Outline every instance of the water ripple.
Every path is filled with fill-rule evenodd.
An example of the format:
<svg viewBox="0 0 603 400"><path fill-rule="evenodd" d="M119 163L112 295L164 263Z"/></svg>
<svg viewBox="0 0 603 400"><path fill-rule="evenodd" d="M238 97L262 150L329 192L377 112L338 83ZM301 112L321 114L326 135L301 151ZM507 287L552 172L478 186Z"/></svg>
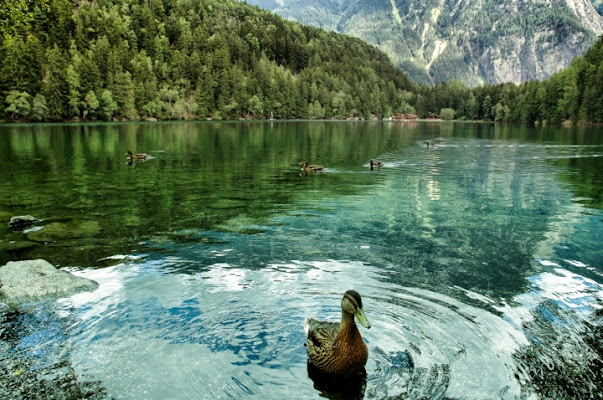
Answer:
<svg viewBox="0 0 603 400"><path fill-rule="evenodd" d="M163 398L221 398L259 396L263 398L316 398L317 394L330 398L342 398L341 394L323 390L312 382L306 370L303 322L309 316L336 321L340 316L339 300L346 289L355 288L363 295L367 315L374 327L369 330L360 328L369 349L366 383L353 398L382 399L530 399L537 387L557 371L594 371L597 358L586 322L575 314L570 319L564 310L581 301L584 313L601 289L584 280L581 285L575 276L558 270L552 278L548 272L532 278L539 289L517 298L515 306L501 305L483 295L457 287L458 299L420 288L399 286L384 278L397 273L395 267L379 268L360 262L334 260L272 264L256 270L245 269L224 263L209 265L187 274L162 271L160 260L78 272L98 281L101 287L95 292L75 295L64 305L77 310L72 325L72 361L79 374L101 380L112 395L122 399ZM484 303L484 310L463 303L462 298ZM592 373L583 377L596 386L597 380ZM572 288L561 292L564 283L573 282Z"/></svg>

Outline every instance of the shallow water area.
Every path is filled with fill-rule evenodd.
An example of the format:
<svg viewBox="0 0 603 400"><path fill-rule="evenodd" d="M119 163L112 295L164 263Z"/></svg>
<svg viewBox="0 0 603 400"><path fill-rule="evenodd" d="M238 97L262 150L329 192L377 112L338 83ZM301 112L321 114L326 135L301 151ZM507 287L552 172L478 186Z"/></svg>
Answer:
<svg viewBox="0 0 603 400"><path fill-rule="evenodd" d="M2 168L8 179L0 185L2 216L30 214L44 221L29 232L0 231L0 255L5 259L43 258L75 274L98 281L99 289L55 302L31 305L21 319L17 346L41 365L52 365L57 358L66 358L80 378L99 383L116 399L300 398L497 399L600 398L603 292L602 250L603 132L597 128L534 128L472 124L418 123L279 122L273 123L132 124L91 126L13 127L0 129ZM359 328L369 350L366 384L351 394L323 388L307 376L303 323L307 317L339 321L341 295L350 288L359 291L372 329ZM150 160L129 165L124 155L128 149L153 154ZM325 172L305 172L297 165L301 159L326 166ZM370 158L384 164L370 171Z"/></svg>

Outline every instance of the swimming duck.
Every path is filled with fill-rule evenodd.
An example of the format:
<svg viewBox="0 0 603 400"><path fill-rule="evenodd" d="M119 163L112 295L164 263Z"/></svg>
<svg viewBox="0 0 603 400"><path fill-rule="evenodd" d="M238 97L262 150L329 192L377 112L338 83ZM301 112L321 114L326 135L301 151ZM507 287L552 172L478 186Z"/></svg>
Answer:
<svg viewBox="0 0 603 400"><path fill-rule="evenodd" d="M367 328L371 326L363 310L362 300L359 294L353 290L347 290L341 301L342 316L340 323L319 321L313 318L308 318L304 325L307 335L306 345L309 364L324 374L339 377L345 377L363 373L368 357L368 350L354 321L355 316L361 325Z"/></svg>
<svg viewBox="0 0 603 400"><path fill-rule="evenodd" d="M427 141L423 142L425 143L427 148L432 147L430 148L435 148L435 144L433 143L431 143Z"/></svg>
<svg viewBox="0 0 603 400"><path fill-rule="evenodd" d="M382 162L370 160L370 169L377 168L381 168L384 164Z"/></svg>
<svg viewBox="0 0 603 400"><path fill-rule="evenodd" d="M148 154L144 153L141 153L133 154L131 150L128 150L127 154L129 155L131 161L132 160L143 161L147 159L148 159Z"/></svg>
<svg viewBox="0 0 603 400"><path fill-rule="evenodd" d="M303 160L298 164L303 166L303 170L306 171L321 171L325 169L325 167L318 165L308 165L308 162L305 160Z"/></svg>

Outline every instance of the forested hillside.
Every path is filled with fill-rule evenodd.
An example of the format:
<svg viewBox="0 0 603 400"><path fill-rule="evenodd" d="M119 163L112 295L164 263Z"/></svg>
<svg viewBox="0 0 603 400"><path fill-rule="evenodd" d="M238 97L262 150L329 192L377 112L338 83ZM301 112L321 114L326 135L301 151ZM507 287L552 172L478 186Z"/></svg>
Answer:
<svg viewBox="0 0 603 400"><path fill-rule="evenodd" d="M268 11L229 0L99 0L95 1L35 0L17 2L0 6L0 13L13 20L3 26L4 41L0 50L0 92L7 105L2 108L5 118L59 121L67 120L160 119L317 118L384 117L398 110L411 110L409 104L414 86L402 71L395 68L383 53L357 39L286 21Z"/></svg>
<svg viewBox="0 0 603 400"><path fill-rule="evenodd" d="M444 82L431 87L415 84L379 50L357 39L288 21L258 8L230 0L30 0L0 4L0 99L5 104L0 109L0 118L10 121L55 121L205 119L387 118L394 113L416 113L422 118L438 114L445 118L507 122L603 122L603 37L582 57L576 58L569 67L542 81L529 81L520 85L509 83L469 88L457 81Z"/></svg>

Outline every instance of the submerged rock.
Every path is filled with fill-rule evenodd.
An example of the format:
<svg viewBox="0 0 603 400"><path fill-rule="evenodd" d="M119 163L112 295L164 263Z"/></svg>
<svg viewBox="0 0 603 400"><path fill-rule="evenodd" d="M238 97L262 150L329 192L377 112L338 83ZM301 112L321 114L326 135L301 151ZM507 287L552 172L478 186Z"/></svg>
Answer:
<svg viewBox="0 0 603 400"><path fill-rule="evenodd" d="M61 241L67 239L78 238L91 238L98 234L101 230L99 222L92 220L87 221L55 222L47 224L43 230L27 232L27 238L32 241L43 242Z"/></svg>
<svg viewBox="0 0 603 400"><path fill-rule="evenodd" d="M10 305L16 305L27 302L55 299L69 296L78 292L95 290L98 286L97 282L84 278L75 276L68 272L59 270L44 259L9 262L0 269L0 300Z"/></svg>
<svg viewBox="0 0 603 400"><path fill-rule="evenodd" d="M22 216L15 216L11 217L9 224L9 228L14 231L20 231L37 223L42 221L30 215L24 215Z"/></svg>

